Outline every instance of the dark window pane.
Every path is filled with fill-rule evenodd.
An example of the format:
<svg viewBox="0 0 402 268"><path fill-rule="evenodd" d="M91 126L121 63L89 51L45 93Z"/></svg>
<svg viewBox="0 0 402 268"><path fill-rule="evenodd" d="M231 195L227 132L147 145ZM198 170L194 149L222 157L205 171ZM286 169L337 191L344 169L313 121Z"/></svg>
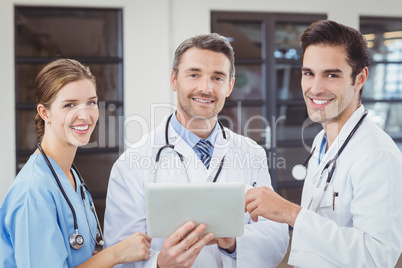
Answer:
<svg viewBox="0 0 402 268"><path fill-rule="evenodd" d="M33 110L17 110L18 126L19 130L18 131L18 138L17 143L18 147L17 150L25 150L32 149L36 148L37 141L36 128L35 130L34 120L36 113L37 113L35 109L31 109Z"/></svg>
<svg viewBox="0 0 402 268"><path fill-rule="evenodd" d="M120 87L121 89L123 85L119 85L120 80L119 77L119 73L122 73L122 70L119 70L121 64L84 64L91 69L91 71L96 78L97 90L97 94L100 101L122 101L121 93L119 91Z"/></svg>
<svg viewBox="0 0 402 268"><path fill-rule="evenodd" d="M219 115L219 120L227 127L231 130L235 132L243 135L250 138L260 144L265 144L266 128L269 125L266 119L261 116L262 112L262 107L225 107Z"/></svg>
<svg viewBox="0 0 402 268"><path fill-rule="evenodd" d="M305 142L313 139L315 136L322 128L320 124L312 122L308 117L307 111L305 105L296 106L292 106L280 105L277 112L278 116L276 126L276 140L278 141L295 140Z"/></svg>
<svg viewBox="0 0 402 268"><path fill-rule="evenodd" d="M96 210L100 223L102 229L103 231L104 217L106 206L106 198L98 198L93 196L94 202L94 203ZM102 250L102 248L99 249Z"/></svg>
<svg viewBox="0 0 402 268"><path fill-rule="evenodd" d="M368 104L364 105L369 112L369 116L376 124L390 135L394 139L402 139L402 103L386 103L376 102L378 103Z"/></svg>
<svg viewBox="0 0 402 268"><path fill-rule="evenodd" d="M402 64L396 63L390 63L382 64L374 64L370 67L368 79L364 87L363 94L364 98L380 100L383 99L402 99Z"/></svg>
<svg viewBox="0 0 402 268"><path fill-rule="evenodd" d="M309 145L305 147L285 148L277 148L276 155L276 159L277 165L276 170L278 181L278 183L283 182L296 182L291 173L292 168L297 164L303 164L308 157L312 149L309 147L312 145ZM279 165L279 163L283 163L284 161L285 165Z"/></svg>
<svg viewBox="0 0 402 268"><path fill-rule="evenodd" d="M228 38L234 48L236 59L248 58L251 59L258 59L262 58L262 54L261 50L262 44L262 27L260 22L220 22L215 25L217 30L215 31L221 34Z"/></svg>
<svg viewBox="0 0 402 268"><path fill-rule="evenodd" d="M380 61L402 61L402 19L370 18L362 18L360 22L360 31L365 35L373 62Z"/></svg>
<svg viewBox="0 0 402 268"><path fill-rule="evenodd" d="M40 71L45 65L39 65L31 64L33 65L25 64L17 64L17 75L18 79L17 84L17 103L35 103L34 94L34 84L36 77Z"/></svg>
<svg viewBox="0 0 402 268"><path fill-rule="evenodd" d="M24 8L20 7L16 13L16 57L23 57L118 57L120 53L118 43L117 45L119 32L118 13L114 10L63 8L38 8L30 7Z"/></svg>
<svg viewBox="0 0 402 268"><path fill-rule="evenodd" d="M262 97L262 73L260 65L236 65L236 75L235 84L232 92L228 99L229 100L260 100Z"/></svg>
<svg viewBox="0 0 402 268"><path fill-rule="evenodd" d="M274 55L276 59L280 59L291 60L299 61L301 58L301 54L300 37L309 25L310 24L298 24L293 22L291 23L285 23L281 22L276 24L275 33L275 48Z"/></svg>
<svg viewBox="0 0 402 268"><path fill-rule="evenodd" d="M385 99L402 99L402 18L386 19L388 18L362 18L360 22L360 30L364 35L367 41L371 58L371 65L369 68L369 77L363 92L363 98L374 99L378 100Z"/></svg>
<svg viewBox="0 0 402 268"><path fill-rule="evenodd" d="M109 153L101 154L103 153L91 154L77 154L74 160L74 162L81 174L86 183L89 187L94 197L106 192L111 169L114 163L117 159L120 153L116 152L117 153ZM91 166L93 168L87 168Z"/></svg>
<svg viewBox="0 0 402 268"><path fill-rule="evenodd" d="M292 65L288 64L278 64L276 68L277 94L278 99L282 100L303 99L303 95L301 87L301 70L300 66L296 67L292 67Z"/></svg>
<svg viewBox="0 0 402 268"><path fill-rule="evenodd" d="M302 188L304 187L297 187L291 188L287 187L285 188L280 188L279 190L279 194L284 198L289 201L299 205L301 204L301 200Z"/></svg>

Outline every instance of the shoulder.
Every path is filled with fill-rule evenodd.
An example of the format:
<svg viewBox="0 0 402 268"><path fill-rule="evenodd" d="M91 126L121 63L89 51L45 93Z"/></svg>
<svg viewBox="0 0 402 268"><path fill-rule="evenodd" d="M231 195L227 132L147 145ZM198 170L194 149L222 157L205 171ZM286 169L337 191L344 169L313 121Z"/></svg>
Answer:
<svg viewBox="0 0 402 268"><path fill-rule="evenodd" d="M55 204L54 200L61 194L54 179L52 173L48 169L46 164L43 164L39 154L33 154L18 174L7 193L2 205L2 213L9 215L6 217L12 217L19 211L28 210L34 210L41 214L45 210L54 211Z"/></svg>
<svg viewBox="0 0 402 268"><path fill-rule="evenodd" d="M395 143L390 136L381 129L373 122L368 118L361 126L356 133L356 138L354 142L354 146L358 153L362 155L366 154L382 152L387 152L396 156L399 157L401 156L401 152Z"/></svg>
<svg viewBox="0 0 402 268"><path fill-rule="evenodd" d="M361 174L365 172L371 175L377 174L380 177L386 176L385 177L389 176L384 174L400 174L402 171L402 153L390 136L386 133L370 120L365 120L360 129L355 133L356 137L352 138L350 147L346 146L344 154L349 159L348 162L351 168L352 174ZM392 178L395 175L391 175ZM400 175L395 176L399 177Z"/></svg>
<svg viewBox="0 0 402 268"><path fill-rule="evenodd" d="M40 154L33 154L18 174L8 192L6 198L8 198L11 203L15 205L23 203L30 199L35 202L45 202L54 195L54 192L58 190L50 170L42 159Z"/></svg>

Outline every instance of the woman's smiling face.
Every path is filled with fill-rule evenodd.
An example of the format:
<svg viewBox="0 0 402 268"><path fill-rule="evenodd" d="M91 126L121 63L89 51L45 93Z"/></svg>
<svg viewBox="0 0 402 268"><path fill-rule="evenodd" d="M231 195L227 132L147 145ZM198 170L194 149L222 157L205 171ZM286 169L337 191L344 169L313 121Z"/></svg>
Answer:
<svg viewBox="0 0 402 268"><path fill-rule="evenodd" d="M45 135L50 135L73 146L83 146L87 144L94 129L99 116L98 105L97 106L98 99L96 93L96 89L92 81L88 79L84 79L66 84L57 94L53 103L47 109L48 118L50 122L46 127Z"/></svg>

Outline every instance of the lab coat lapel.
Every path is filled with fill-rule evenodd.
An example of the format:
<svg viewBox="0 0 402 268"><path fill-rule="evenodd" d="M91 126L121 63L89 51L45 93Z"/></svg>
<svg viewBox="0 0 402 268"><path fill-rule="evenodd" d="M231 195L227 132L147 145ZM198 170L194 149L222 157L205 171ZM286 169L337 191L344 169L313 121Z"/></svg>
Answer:
<svg viewBox="0 0 402 268"><path fill-rule="evenodd" d="M211 163L208 170L207 171L207 176L208 176L207 180L208 182L212 182L215 176L218 171L223 158L225 157L228 151L229 145L229 141L230 137L227 137L227 139L224 139L222 134L221 132L217 134L217 136L216 141L214 147L213 155L212 156ZM226 135L228 136L228 131L226 131ZM219 181L219 179L216 180Z"/></svg>

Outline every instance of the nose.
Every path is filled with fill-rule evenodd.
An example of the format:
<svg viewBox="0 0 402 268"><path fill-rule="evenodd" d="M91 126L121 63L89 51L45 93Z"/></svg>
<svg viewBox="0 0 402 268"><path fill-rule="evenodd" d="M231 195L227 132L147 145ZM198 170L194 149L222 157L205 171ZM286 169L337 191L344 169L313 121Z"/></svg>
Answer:
<svg viewBox="0 0 402 268"><path fill-rule="evenodd" d="M90 117L88 109L82 108L77 111L77 117L79 120L88 121Z"/></svg>
<svg viewBox="0 0 402 268"><path fill-rule="evenodd" d="M199 89L200 89L201 92L205 94L209 94L212 93L213 89L213 85L212 81L208 78L204 78L202 81L202 82Z"/></svg>
<svg viewBox="0 0 402 268"><path fill-rule="evenodd" d="M324 85L323 81L324 80L319 77L315 76L305 81L303 81L304 85L303 84L304 91L308 91L313 95L317 95L321 92L323 92Z"/></svg>

